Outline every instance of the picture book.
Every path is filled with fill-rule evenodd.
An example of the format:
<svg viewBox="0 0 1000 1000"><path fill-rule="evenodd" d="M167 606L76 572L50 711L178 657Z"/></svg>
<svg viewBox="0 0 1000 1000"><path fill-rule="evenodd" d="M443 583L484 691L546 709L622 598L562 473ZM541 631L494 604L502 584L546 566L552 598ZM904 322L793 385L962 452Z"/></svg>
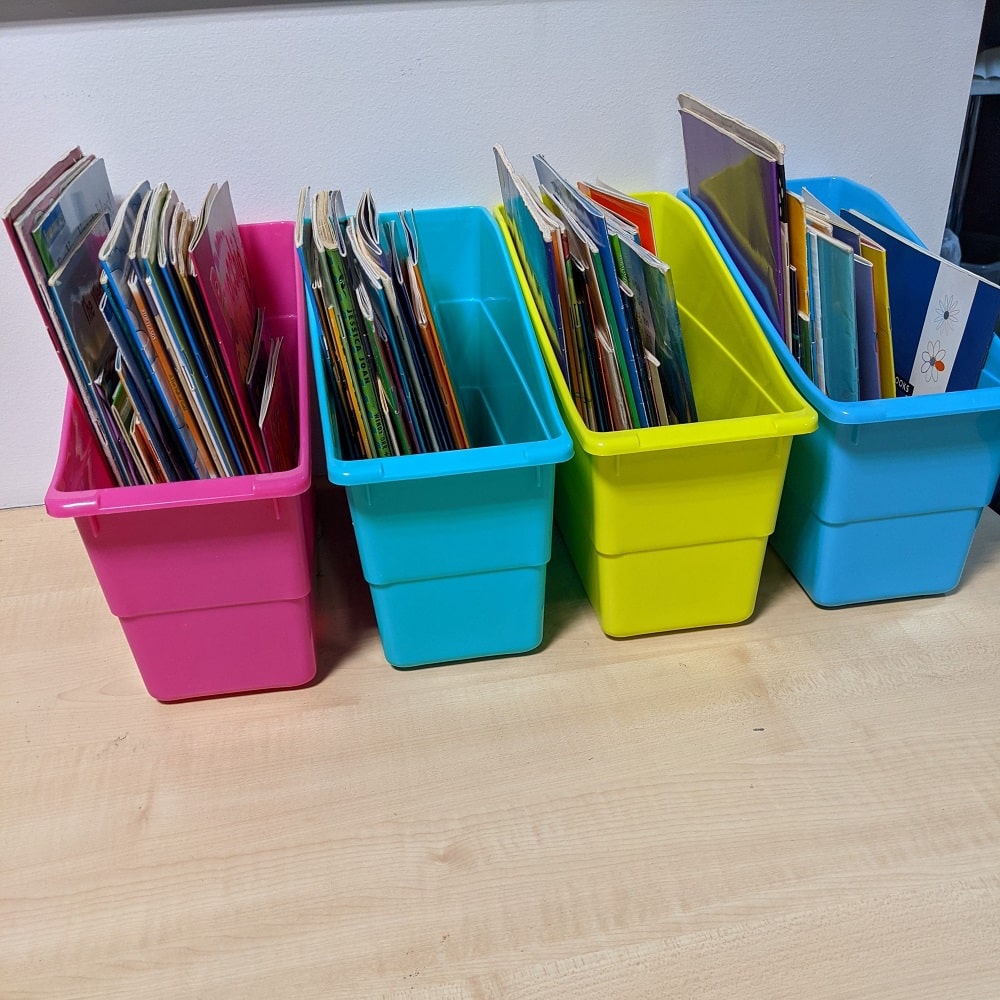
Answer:
<svg viewBox="0 0 1000 1000"><path fill-rule="evenodd" d="M12 246L54 349L72 386L75 378L64 355L57 317L49 296L45 293L46 272L31 236L31 231L40 217L50 206L69 182L93 157L84 157L79 146L75 147L31 183L5 210L3 222Z"/></svg>
<svg viewBox="0 0 1000 1000"><path fill-rule="evenodd" d="M678 96L690 196L708 216L746 282L786 344L791 345L791 325L783 145L686 93Z"/></svg>
<svg viewBox="0 0 1000 1000"><path fill-rule="evenodd" d="M46 273L51 274L60 263L83 231L97 214L106 213L109 217L114 216L117 206L112 193L104 160L99 158L91 161L78 172L34 225L31 232Z"/></svg>
<svg viewBox="0 0 1000 1000"><path fill-rule="evenodd" d="M578 189L596 204L611 212L620 219L632 224L636 229L639 243L652 254L656 255L656 245L650 208L648 204L621 192L599 180L592 183L578 182Z"/></svg>
<svg viewBox="0 0 1000 1000"><path fill-rule="evenodd" d="M206 196L188 248L191 275L199 288L213 335L234 392L244 427L251 430L250 439L259 469L267 470L268 466L258 423L248 392L247 377L256 321L256 305L243 245L227 181L220 187L213 184Z"/></svg>
<svg viewBox="0 0 1000 1000"><path fill-rule="evenodd" d="M857 212L846 210L842 213L847 221L879 243L885 249L897 387L898 395L917 395L969 389L976 386L990 346L1000 310L1000 287L954 264Z"/></svg>
<svg viewBox="0 0 1000 1000"><path fill-rule="evenodd" d="M633 324L629 324L625 313L616 265L606 220L602 212L554 170L542 155L536 155L533 159L540 187L562 207L563 211L570 214L597 249L602 267L597 271L601 284L602 297L606 296L608 307L607 311L617 352L619 344L627 373L627 386L631 395L630 411L634 407L635 427L651 427L655 422L650 413L650 399L645 375L639 375L642 364L641 347Z"/></svg>
<svg viewBox="0 0 1000 1000"><path fill-rule="evenodd" d="M556 355L564 374L568 377L565 334L561 309L559 303L559 266L557 262L558 245L562 240L560 224L542 204L525 179L513 167L499 143L493 147L497 167L504 210L510 225L511 236L519 254L526 263L526 277L544 326L556 349Z"/></svg>
<svg viewBox="0 0 1000 1000"><path fill-rule="evenodd" d="M859 399L870 400L881 398L880 376L874 288L873 264L857 253L854 257L854 272L855 306L857 337Z"/></svg>
<svg viewBox="0 0 1000 1000"><path fill-rule="evenodd" d="M815 233L816 281L813 288L818 288L821 306L822 364L826 393L832 399L842 402L855 402L859 399L858 346L854 278L854 255L848 246L823 233Z"/></svg>
<svg viewBox="0 0 1000 1000"><path fill-rule="evenodd" d="M76 241L62 253L62 260L48 280L48 286L64 332L71 362L77 371L97 420L97 426L109 445L110 456L119 484L135 482L136 471L112 419L110 400L118 381L114 366L116 349L100 308L102 293L98 253L109 229L108 214L102 213L95 216L79 235Z"/></svg>

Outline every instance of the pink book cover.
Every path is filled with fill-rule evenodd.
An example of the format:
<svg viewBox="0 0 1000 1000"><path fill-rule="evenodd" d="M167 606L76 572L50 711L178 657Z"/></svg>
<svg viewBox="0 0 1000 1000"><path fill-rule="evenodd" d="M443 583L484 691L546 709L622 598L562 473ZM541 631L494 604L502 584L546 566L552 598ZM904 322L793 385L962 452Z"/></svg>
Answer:
<svg viewBox="0 0 1000 1000"><path fill-rule="evenodd" d="M43 295L15 225L24 213L34 206L40 215L40 210L53 202L62 188L55 183L84 157L79 146L75 147L40 176L7 207L3 221L19 264L24 274L58 357L71 384L75 384L75 379L64 355L48 302ZM48 200L35 205L44 194Z"/></svg>
<svg viewBox="0 0 1000 1000"><path fill-rule="evenodd" d="M257 312L254 294L229 187L226 181L221 187L211 186L189 246L190 270L201 292L211 326L223 361L233 386L241 416L251 441L260 472L267 472L270 468L247 383Z"/></svg>

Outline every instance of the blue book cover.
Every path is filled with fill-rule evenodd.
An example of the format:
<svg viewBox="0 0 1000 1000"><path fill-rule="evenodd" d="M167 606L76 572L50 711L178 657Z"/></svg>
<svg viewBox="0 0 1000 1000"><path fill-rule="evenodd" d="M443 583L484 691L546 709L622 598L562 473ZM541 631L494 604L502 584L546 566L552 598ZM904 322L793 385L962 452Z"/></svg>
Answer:
<svg viewBox="0 0 1000 1000"><path fill-rule="evenodd" d="M568 383L569 377L566 355L566 338L559 301L559 289L555 251L553 240L560 237L557 223L542 205L523 177L515 171L501 146L495 144L494 151L505 214L510 225L511 235L523 263L525 275L546 329L556 346L559 363Z"/></svg>
<svg viewBox="0 0 1000 1000"><path fill-rule="evenodd" d="M140 324L127 282L134 267L127 256L135 228L140 221L151 191L148 182L142 181L124 200L107 237L99 252L99 262L104 275L103 287L121 321L111 328L127 366L134 375L134 385L138 388L144 387L144 399L148 413L156 412L161 419L158 423L162 430L161 440L165 449L169 451L179 479L189 479L195 477L195 467L186 441L178 432L174 409L165 387L157 377L139 331ZM152 434L155 426L146 424L147 433Z"/></svg>
<svg viewBox="0 0 1000 1000"><path fill-rule="evenodd" d="M990 346L1000 307L1000 287L948 261L857 212L844 209L843 218L885 248L897 389L897 395L921 395L968 389L976 386Z"/></svg>
<svg viewBox="0 0 1000 1000"><path fill-rule="evenodd" d="M859 400L858 349L854 276L854 255L849 247L819 231L816 238L821 316L823 367L826 393L831 399L842 402L853 402Z"/></svg>

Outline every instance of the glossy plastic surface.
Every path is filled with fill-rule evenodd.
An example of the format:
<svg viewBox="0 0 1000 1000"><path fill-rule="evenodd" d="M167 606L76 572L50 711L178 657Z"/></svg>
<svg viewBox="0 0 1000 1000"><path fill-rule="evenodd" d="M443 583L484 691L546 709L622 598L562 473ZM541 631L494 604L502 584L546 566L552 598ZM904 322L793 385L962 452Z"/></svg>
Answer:
<svg viewBox="0 0 1000 1000"><path fill-rule="evenodd" d="M120 620L149 694L162 701L298 686L312 680L316 667L311 625L312 515L310 487L309 378L306 350L306 322L291 222L241 226L250 271L265 310L265 337L284 334L289 385L295 387L298 460L294 468L269 474L126 488L111 485L89 426L72 395L68 394L57 464L44 504L52 516L74 518L110 608Z"/></svg>
<svg viewBox="0 0 1000 1000"><path fill-rule="evenodd" d="M794 443L772 545L813 601L824 607L949 592L959 583L980 513L992 496L1000 471L1000 344L995 337L977 389L935 395L848 403L832 402L808 380L739 275L704 215L694 208L754 310L774 352L798 390L820 415L818 433ZM878 193L844 178L817 177L787 182L791 191L806 187L832 209L853 208L919 242L915 234Z"/></svg>
<svg viewBox="0 0 1000 1000"><path fill-rule="evenodd" d="M554 464L570 458L572 443L560 417L497 224L483 208L459 207L415 211L423 276L473 448L436 453L350 461L341 457L320 348L318 318L310 312L311 346L330 482L345 485L364 575L370 586L384 652L391 665L405 667L524 652L534 649L542 639L544 580L551 549Z"/></svg>
<svg viewBox="0 0 1000 1000"><path fill-rule="evenodd" d="M794 389L774 357L750 309L693 213L669 193L640 194L652 207L658 252L671 265L700 421L685 425L602 433L589 430L580 418L527 288L507 232L508 250L515 262L562 413L574 442L574 458L557 473L556 520L605 633L622 636L738 622L750 617L755 605L764 550L774 524L792 437L814 430L817 416ZM505 227L502 209L496 214Z"/></svg>

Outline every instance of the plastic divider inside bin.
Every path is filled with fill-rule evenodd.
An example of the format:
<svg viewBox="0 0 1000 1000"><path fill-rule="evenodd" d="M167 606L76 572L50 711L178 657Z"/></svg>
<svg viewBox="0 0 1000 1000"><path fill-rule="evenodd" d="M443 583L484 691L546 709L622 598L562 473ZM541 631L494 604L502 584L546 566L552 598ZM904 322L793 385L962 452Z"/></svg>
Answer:
<svg viewBox="0 0 1000 1000"><path fill-rule="evenodd" d="M1000 473L1000 346L995 337L977 389L931 395L845 403L830 400L806 376L742 278L706 217L683 190L679 196L693 208L750 304L774 352L794 384L819 414L819 431L794 443L772 545L814 602L827 607L948 592L958 585L983 507L990 501ZM790 191L806 188L834 210L852 208L920 244L919 239L880 194L845 178L817 177L788 181Z"/></svg>
<svg viewBox="0 0 1000 1000"><path fill-rule="evenodd" d="M698 423L612 432L590 431L579 415L529 291L501 208L497 211L561 410L574 442L574 457L557 471L556 520L605 633L622 636L739 622L753 614L767 539L773 529L792 437L814 430L817 416L794 389L772 354L753 315L692 211L668 193L638 195L651 206L658 251L672 269L699 418Z"/></svg>
<svg viewBox="0 0 1000 1000"><path fill-rule="evenodd" d="M149 693L164 701L302 685L314 678L316 667L311 620L313 517L310 492L309 377L305 307L293 243L293 223L242 225L241 231L251 276L265 313L264 339L283 335L282 355L296 409L292 423L298 434L296 466L271 473L146 486L119 487L112 484L89 425L72 394L68 394L57 465L44 503L50 516L74 518L110 609L120 620Z"/></svg>
<svg viewBox="0 0 1000 1000"><path fill-rule="evenodd" d="M535 648L542 640L545 574L551 551L554 464L568 460L573 446L560 418L498 228L484 208L458 207L415 211L423 277L473 448L442 452L347 461L342 457L321 350L319 321L309 300L312 355L330 481L346 488L364 576L369 583L385 657L397 668L525 652Z"/></svg>

